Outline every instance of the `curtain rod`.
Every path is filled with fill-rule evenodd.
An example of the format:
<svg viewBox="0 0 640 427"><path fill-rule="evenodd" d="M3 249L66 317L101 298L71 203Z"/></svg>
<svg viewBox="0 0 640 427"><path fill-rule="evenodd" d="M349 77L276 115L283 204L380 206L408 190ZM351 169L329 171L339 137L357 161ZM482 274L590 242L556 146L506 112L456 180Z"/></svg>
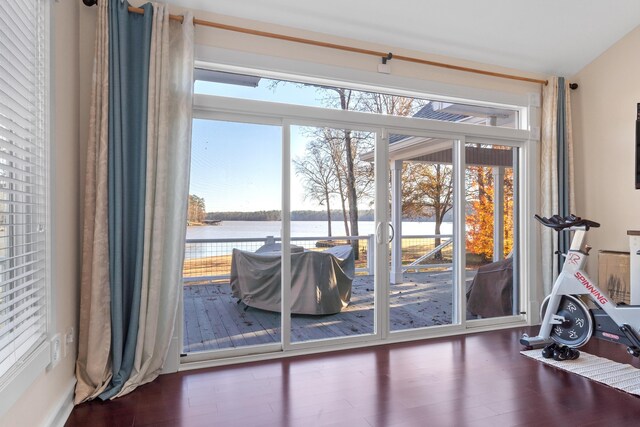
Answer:
<svg viewBox="0 0 640 427"><path fill-rule="evenodd" d="M314 40L290 36L246 28L235 26L194 18L193 23L197 25L263 37L328 48L367 55L381 57L384 64L389 59L393 59L437 67L501 78L540 84L544 85L548 85L548 80L536 79L502 73L488 71L439 62L432 61L406 56L364 49ZM145 9L129 6L128 11L132 13L143 14ZM183 16L175 15L170 15L169 19L183 23ZM83 0L86 6L91 6L97 4L97 0Z"/></svg>

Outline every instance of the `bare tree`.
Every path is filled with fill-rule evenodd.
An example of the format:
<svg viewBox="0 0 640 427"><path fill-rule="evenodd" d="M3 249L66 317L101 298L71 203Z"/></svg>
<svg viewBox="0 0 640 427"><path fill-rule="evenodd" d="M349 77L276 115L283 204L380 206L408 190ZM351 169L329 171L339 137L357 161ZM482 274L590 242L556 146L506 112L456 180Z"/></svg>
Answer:
<svg viewBox="0 0 640 427"><path fill-rule="evenodd" d="M347 235L357 236L359 232L358 220L359 201L368 196L373 182L373 169L370 164L366 164L358 159L361 152L373 150L373 145L371 135L365 132L354 131L350 129L341 130L333 130L331 138L326 138L331 149L333 163L340 182L340 196L343 203L343 214L345 210L344 203L345 198L348 205L348 216L350 228L350 233L345 223ZM346 110L368 111L365 100L367 93L348 89L333 87L322 87L320 89L325 105ZM359 242L355 239L352 243L356 259L359 255Z"/></svg>
<svg viewBox="0 0 640 427"><path fill-rule="evenodd" d="M325 159L331 162L335 179L335 192L341 205L346 235L355 236L359 234L358 220L359 208L363 201L374 200L371 193L374 180L373 164L360 160L360 155L374 150L374 140L370 133L345 129L319 128L311 132L314 138L313 143L317 147L321 146L327 155ZM390 115L405 116L413 115L428 102L414 98L367 92L328 86L315 86L320 99L326 107ZM308 169L307 174L316 173L315 177L309 180L317 182L322 180L318 170ZM358 257L358 241L354 240L353 245L355 253ZM329 198L324 195L325 203L329 203ZM277 87L279 81L270 86ZM314 199L318 200L317 196L311 195ZM310 191L310 195L318 192ZM418 203L416 198L413 203Z"/></svg>
<svg viewBox="0 0 640 427"><path fill-rule="evenodd" d="M350 205L348 205L348 162L345 150L345 133L344 129L326 128L310 128L307 134L311 140L307 143L307 155L312 156L311 150L321 151L323 157L332 171L335 179L332 195L336 197L341 206L346 234L349 235L350 215ZM372 200L373 176L373 167L371 163L360 160L360 154L373 150L373 142L372 134L367 132L349 131L351 135L352 146L356 152L353 160L354 166L356 200L359 205L363 201ZM317 176L313 180L322 179Z"/></svg>
<svg viewBox="0 0 640 427"><path fill-rule="evenodd" d="M355 143L352 139L352 131L346 128L343 132L343 141L344 147L343 151L345 166L345 180L346 198L348 203L349 221L351 231L350 235L356 236L359 234L358 219L358 201L356 188L355 165L355 152L356 150ZM334 88L324 88L328 92L334 92L338 97L327 94L324 99L328 104L332 104L338 103L340 109L345 110L351 110L354 106L352 103L354 100L353 96L355 91L348 89L332 87ZM355 239L352 244L356 258L357 259L359 252L359 242Z"/></svg>
<svg viewBox="0 0 640 427"><path fill-rule="evenodd" d="M317 201L320 206L326 205L327 218L328 236L332 236L331 211L330 201L332 196L336 191L337 179L335 174L335 170L331 167L331 159L327 152L322 149L321 141L316 140L307 145L306 150L306 155L302 158L295 159L293 162L297 175L301 177L305 190L305 197Z"/></svg>
<svg viewBox="0 0 640 427"><path fill-rule="evenodd" d="M345 234L350 236L348 209L346 204L347 200L346 187L346 170L343 160L343 152L344 148L342 142L343 138L339 130L328 128L318 128L317 132L319 147L325 151L333 169L334 174L336 178L337 195L339 198L344 224Z"/></svg>
<svg viewBox="0 0 640 427"><path fill-rule="evenodd" d="M358 110L380 114L400 116L412 116L429 101L417 99L378 93L362 92L358 101Z"/></svg>

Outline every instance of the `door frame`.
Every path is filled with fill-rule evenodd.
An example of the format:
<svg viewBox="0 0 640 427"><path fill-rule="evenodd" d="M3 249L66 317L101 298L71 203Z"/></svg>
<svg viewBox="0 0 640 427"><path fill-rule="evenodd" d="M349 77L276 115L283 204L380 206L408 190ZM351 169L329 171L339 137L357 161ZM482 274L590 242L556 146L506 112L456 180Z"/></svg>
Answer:
<svg viewBox="0 0 640 427"><path fill-rule="evenodd" d="M454 141L454 185L460 189L464 183L464 147L467 142L493 143L519 147L522 154L520 159L521 171L529 169L531 162L531 136L528 130L491 127L468 124L355 112L207 95L194 95L193 119L216 120L282 126L282 156L283 162L282 201L283 242L290 241L290 126L342 127L376 132L375 168L376 168L375 200L388 200L388 183L386 179L389 169L388 134L395 133L432 137L441 137ZM458 286L454 286L454 297L459 309L453 313L452 324L414 330L389 332L389 284L388 243L388 227L383 227L380 240L376 243L375 284L375 322L373 334L294 343L290 339L290 308L286 303L290 290L290 249L288 244L282 246L282 291L281 343L189 354L180 359L180 370L313 353L425 338L460 334L469 331L464 318L466 301ZM459 282L464 276L464 210L465 198L464 191L456 191L454 205L454 259L463 260L454 265L454 281ZM502 324L506 326L526 325L526 317L474 324L474 329L494 329ZM386 203L375 203L375 225L389 223ZM520 230L530 230L530 203L522 203ZM528 265L520 270L520 285L525 285L530 261L523 253L520 261ZM182 316L176 319L180 350L182 346ZM522 303L528 303L528 293L521 287ZM527 184L531 176L531 171L521 179L523 187Z"/></svg>

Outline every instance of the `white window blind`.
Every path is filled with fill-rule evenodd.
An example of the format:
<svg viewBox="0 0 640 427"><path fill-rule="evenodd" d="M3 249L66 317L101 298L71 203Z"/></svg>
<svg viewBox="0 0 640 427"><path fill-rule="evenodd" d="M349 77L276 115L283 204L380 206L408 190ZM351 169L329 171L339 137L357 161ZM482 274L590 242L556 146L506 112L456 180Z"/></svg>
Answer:
<svg viewBox="0 0 640 427"><path fill-rule="evenodd" d="M46 243L48 171L47 164L48 145L46 127L47 116L46 35L46 19L43 0L1 0L0 5L0 384L7 373L18 367L46 339L47 329Z"/></svg>

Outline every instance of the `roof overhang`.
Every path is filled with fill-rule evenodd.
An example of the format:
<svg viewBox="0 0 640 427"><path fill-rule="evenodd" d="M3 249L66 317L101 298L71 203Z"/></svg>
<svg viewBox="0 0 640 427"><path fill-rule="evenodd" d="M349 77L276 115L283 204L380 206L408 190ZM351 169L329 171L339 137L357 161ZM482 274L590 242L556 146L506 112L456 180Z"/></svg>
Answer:
<svg viewBox="0 0 640 427"><path fill-rule="evenodd" d="M448 139L417 137L408 137L389 145L389 161L407 161L440 164L452 164L453 152L452 145L452 141ZM467 165L492 167L512 167L514 162L513 150L502 148L467 146L465 149L465 162ZM359 156L362 161L374 162L374 152L367 152Z"/></svg>

